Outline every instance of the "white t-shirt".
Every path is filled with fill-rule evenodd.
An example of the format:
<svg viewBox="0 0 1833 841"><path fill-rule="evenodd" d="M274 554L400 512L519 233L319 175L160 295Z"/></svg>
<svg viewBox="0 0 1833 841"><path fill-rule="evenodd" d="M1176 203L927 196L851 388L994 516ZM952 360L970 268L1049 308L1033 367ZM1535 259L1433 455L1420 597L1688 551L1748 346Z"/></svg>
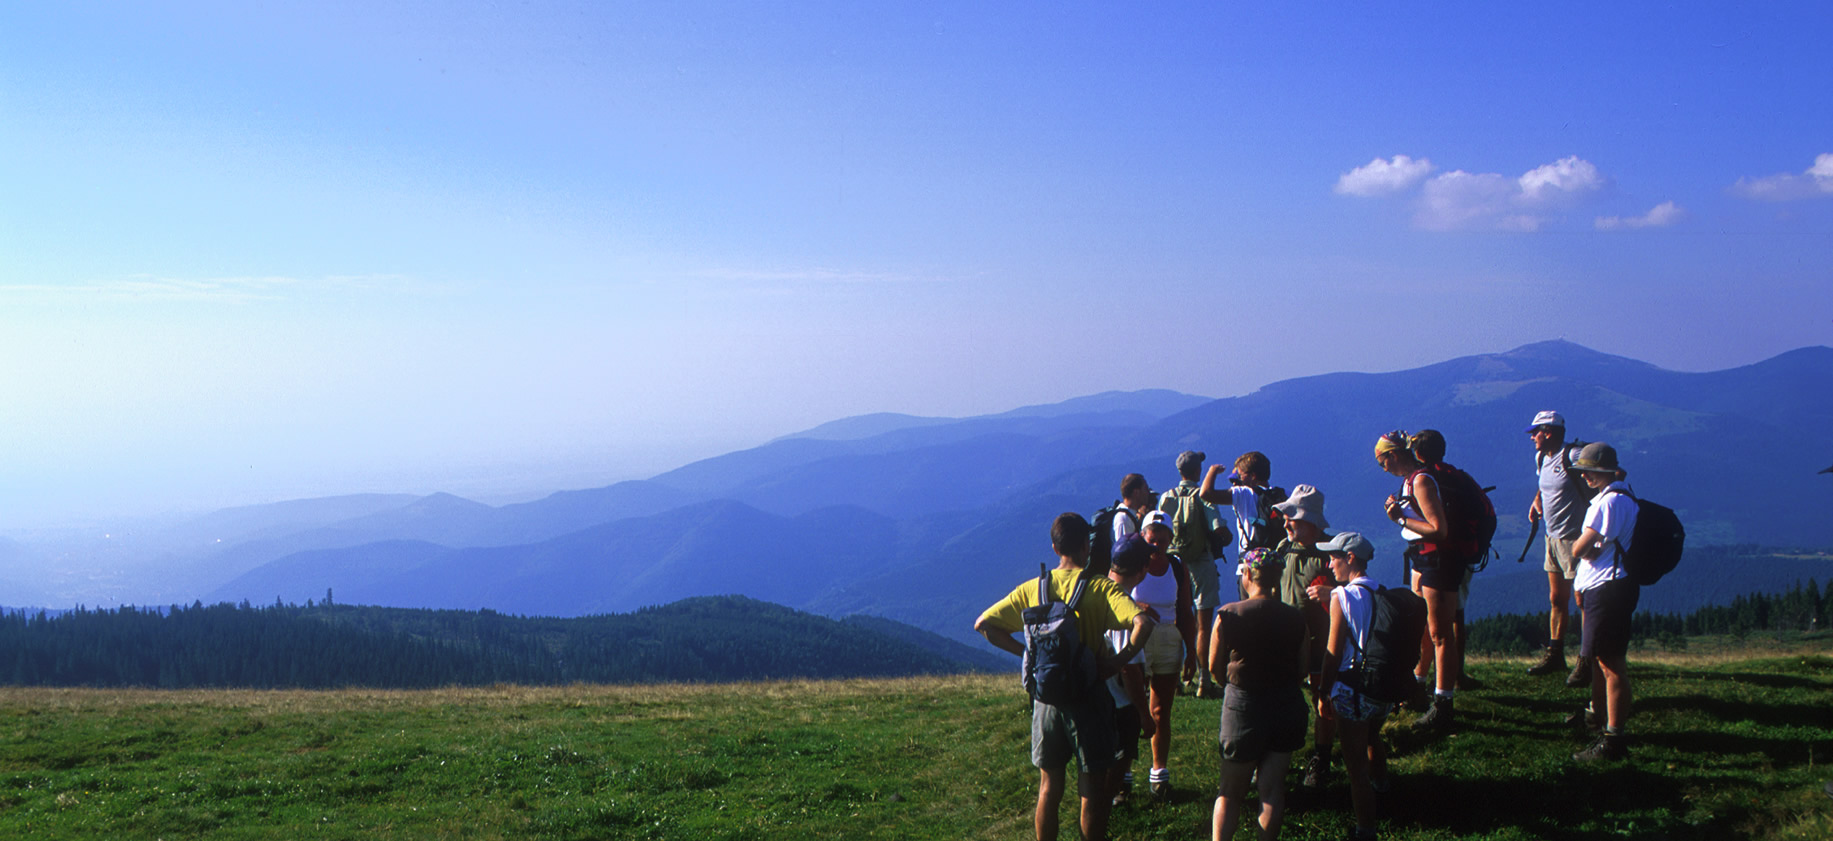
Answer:
<svg viewBox="0 0 1833 841"><path fill-rule="evenodd" d="M1258 501L1260 489L1245 485L1237 485L1229 488L1231 505L1236 521L1237 557L1246 552L1253 522L1258 515Z"/></svg>
<svg viewBox="0 0 1833 841"><path fill-rule="evenodd" d="M1339 670L1346 673L1354 668L1358 648L1365 649L1373 607L1374 589L1378 586L1377 581L1363 574L1345 585L1334 588L1331 594L1332 599L1340 608L1344 616L1346 632L1354 642L1345 648Z"/></svg>
<svg viewBox="0 0 1833 841"><path fill-rule="evenodd" d="M1575 590L1585 592L1626 575L1619 562L1620 553L1630 546L1639 508L1629 493L1626 483L1619 481L1611 484L1591 500L1585 516L1583 526L1600 534L1602 549L1595 558L1580 560L1574 583Z"/></svg>
<svg viewBox="0 0 1833 841"><path fill-rule="evenodd" d="M1112 548L1117 550L1126 537L1138 532L1141 517L1130 508L1123 505L1115 514L1112 520Z"/></svg>

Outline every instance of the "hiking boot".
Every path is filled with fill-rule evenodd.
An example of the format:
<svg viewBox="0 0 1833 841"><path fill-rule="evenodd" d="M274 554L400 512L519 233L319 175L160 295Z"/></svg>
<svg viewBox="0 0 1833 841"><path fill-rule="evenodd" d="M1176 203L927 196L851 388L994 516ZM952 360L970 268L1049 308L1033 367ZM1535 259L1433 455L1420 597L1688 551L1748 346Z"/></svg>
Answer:
<svg viewBox="0 0 1833 841"><path fill-rule="evenodd" d="M1605 733L1590 747L1573 755L1574 761L1585 763L1612 760L1627 759L1628 749L1625 736Z"/></svg>
<svg viewBox="0 0 1833 841"><path fill-rule="evenodd" d="M1116 791L1112 799L1112 806L1117 808L1125 805L1131 801L1131 786L1121 786Z"/></svg>
<svg viewBox="0 0 1833 841"><path fill-rule="evenodd" d="M1453 699L1445 696L1434 696L1429 709L1413 723L1414 732L1424 732L1445 733L1450 731L1454 721Z"/></svg>
<svg viewBox="0 0 1833 841"><path fill-rule="evenodd" d="M1467 673L1461 673L1455 684L1455 689L1461 691L1481 690L1486 686L1480 681Z"/></svg>
<svg viewBox="0 0 1833 841"><path fill-rule="evenodd" d="M1589 687L1592 679L1592 665L1591 658L1580 657L1566 679L1567 688L1584 688Z"/></svg>
<svg viewBox="0 0 1833 841"><path fill-rule="evenodd" d="M1411 696L1399 705L1415 711L1424 711L1429 707L1431 700L1434 696L1434 688L1433 679L1429 676L1415 676L1414 692Z"/></svg>
<svg viewBox="0 0 1833 841"><path fill-rule="evenodd" d="M1224 695L1224 688L1212 681L1204 681L1198 687L1195 693L1196 697L1200 699L1221 699Z"/></svg>
<svg viewBox="0 0 1833 841"><path fill-rule="evenodd" d="M1531 676L1539 676L1567 670L1567 666L1563 644L1545 646L1539 659L1527 669L1527 674Z"/></svg>
<svg viewBox="0 0 1833 841"><path fill-rule="evenodd" d="M1565 724L1577 727L1581 726L1592 733L1601 733L1606 723L1604 714L1587 706L1579 711L1572 713L1563 720Z"/></svg>
<svg viewBox="0 0 1833 841"><path fill-rule="evenodd" d="M1172 792L1171 785L1168 780L1151 783L1150 792L1153 800L1158 803L1166 803L1170 801Z"/></svg>
<svg viewBox="0 0 1833 841"><path fill-rule="evenodd" d="M1301 784L1304 788L1317 789L1322 787L1329 768L1329 762L1328 757L1322 754L1314 753L1307 762L1306 769Z"/></svg>

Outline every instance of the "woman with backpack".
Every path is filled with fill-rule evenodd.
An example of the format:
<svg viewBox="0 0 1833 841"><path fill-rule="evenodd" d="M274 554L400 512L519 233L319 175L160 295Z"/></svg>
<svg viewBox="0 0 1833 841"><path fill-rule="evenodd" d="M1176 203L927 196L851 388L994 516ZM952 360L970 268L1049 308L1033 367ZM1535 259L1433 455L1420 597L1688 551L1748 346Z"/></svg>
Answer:
<svg viewBox="0 0 1833 841"><path fill-rule="evenodd" d="M1303 613L1275 597L1282 570L1279 558L1259 547L1244 552L1237 575L1249 597L1218 609L1208 659L1212 675L1226 676L1218 738L1222 774L1212 818L1213 841L1228 841L1240 822L1250 778L1258 777L1260 839L1276 838L1283 821L1286 776L1292 752L1303 745L1308 715L1302 688L1309 666L1309 630Z"/></svg>
<svg viewBox="0 0 1833 841"><path fill-rule="evenodd" d="M1466 566L1460 559L1448 558L1439 546L1450 539L1449 522L1437 482L1412 450L1406 432L1396 431L1381 435L1375 446L1375 457L1380 468L1404 481L1401 493L1388 495L1384 505L1386 516L1400 527L1402 536L1407 542L1406 558L1413 571L1413 587L1427 604L1427 632L1421 643L1421 669L1432 663L1437 683L1428 710L1415 723L1415 729L1444 732L1453 725L1453 700L1462 661L1455 627Z"/></svg>
<svg viewBox="0 0 1833 841"><path fill-rule="evenodd" d="M1591 702L1583 717L1587 724L1602 724L1602 734L1596 743L1572 757L1583 763L1627 757L1626 721L1629 713L1630 683L1625 661L1631 632L1630 620L1639 602L1639 586L1626 572L1622 557L1632 546L1640 506L1630 493L1614 447L1603 443L1586 444L1571 466L1595 493L1585 514L1582 531L1572 550L1579 563L1573 588L1582 595L1581 656L1590 659L1603 679L1592 679Z"/></svg>
<svg viewBox="0 0 1833 841"><path fill-rule="evenodd" d="M1374 689L1364 671L1376 628L1377 583L1366 572L1374 553L1373 544L1359 534L1346 531L1324 545L1330 556L1330 574L1341 585L1330 591L1330 615L1325 672L1316 687L1316 701L1319 717L1336 721L1350 783L1354 827L1348 837L1353 841L1372 841L1376 836L1376 793L1387 789L1387 753L1379 733L1392 704L1366 694Z"/></svg>

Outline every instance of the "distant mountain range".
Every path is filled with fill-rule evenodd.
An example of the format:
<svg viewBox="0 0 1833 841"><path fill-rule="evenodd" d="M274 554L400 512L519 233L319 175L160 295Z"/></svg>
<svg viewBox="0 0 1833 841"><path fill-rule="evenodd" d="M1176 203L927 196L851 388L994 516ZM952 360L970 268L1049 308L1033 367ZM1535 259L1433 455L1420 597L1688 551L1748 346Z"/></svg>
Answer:
<svg viewBox="0 0 1833 841"><path fill-rule="evenodd" d="M1636 490L1679 510L1694 546L1743 544L1814 547L1833 545L1821 523L1833 495L1833 477L1815 475L1833 456L1833 348L1809 347L1738 369L1690 375L1556 340L1389 374L1340 373L1276 382L1245 396L1214 400L1166 391L1113 392L995 415L958 419L882 414L845 419L637 481L494 508L448 495L343 497L228 510L135 540L140 555L157 559L158 578L117 596L155 603L207 601L302 602L334 590L338 603L476 609L556 617L619 612L696 596L737 594L833 616L873 614L967 641L973 616L1051 558L1047 526L1059 511L1091 512L1115 499L1122 474L1142 471L1159 491L1175 484L1174 456L1183 449L1205 450L1214 464L1253 448L1271 457L1275 485L1313 484L1324 490L1333 530L1361 530L1377 543L1376 577L1398 583L1399 536L1380 514L1380 501L1397 484L1372 462L1372 441L1387 429L1439 428L1449 440L1449 459L1495 489L1502 559L1481 580L1472 609L1480 614L1541 609L1544 578L1533 563L1516 565L1532 491L1532 449L1522 429L1538 409L1559 409L1576 437L1615 444ZM1720 580L1686 577L1662 584L1706 602L1729 597L1752 582L1833 572L1824 555L1746 552L1740 569ZM80 582L42 577L49 560L32 546L0 544L0 576L54 601L115 580L97 572Z"/></svg>

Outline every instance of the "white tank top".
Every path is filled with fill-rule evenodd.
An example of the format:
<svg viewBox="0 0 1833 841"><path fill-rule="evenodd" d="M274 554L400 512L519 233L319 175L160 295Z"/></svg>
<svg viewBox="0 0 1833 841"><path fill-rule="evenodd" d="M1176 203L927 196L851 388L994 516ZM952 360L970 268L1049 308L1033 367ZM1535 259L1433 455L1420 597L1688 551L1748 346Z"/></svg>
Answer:
<svg viewBox="0 0 1833 841"><path fill-rule="evenodd" d="M1410 497L1412 482L1410 478L1404 484L1400 494L1405 500L1401 507L1401 514L1403 518L1417 520L1424 520L1423 514L1418 507L1417 502ZM1422 535L1403 527L1400 534L1406 542L1411 542L1422 540ZM1436 481L1431 475L1422 473L1420 477L1431 484L1436 492Z"/></svg>
<svg viewBox="0 0 1833 841"><path fill-rule="evenodd" d="M1157 576L1147 573L1140 583L1133 588L1131 595L1134 601L1141 606L1149 606L1175 608L1177 599L1177 583L1173 567L1168 563L1164 574Z"/></svg>

